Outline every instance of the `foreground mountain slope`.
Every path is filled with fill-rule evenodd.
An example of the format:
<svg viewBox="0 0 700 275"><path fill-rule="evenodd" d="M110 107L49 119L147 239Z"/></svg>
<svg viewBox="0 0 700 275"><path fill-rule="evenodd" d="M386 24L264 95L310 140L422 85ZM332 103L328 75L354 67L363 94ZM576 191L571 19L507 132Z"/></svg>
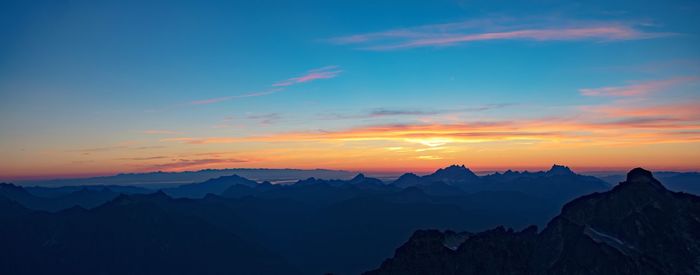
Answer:
<svg viewBox="0 0 700 275"><path fill-rule="evenodd" d="M626 181L619 184L611 191L583 196L565 205L560 215L554 218L539 235L533 227L519 232L499 228L474 235L465 239L456 249L450 249L445 242L453 233L443 233L436 231L417 231L406 244L397 249L394 257L385 261L379 268L366 274L696 274L700 273L700 197L669 191L646 170L636 168L628 173Z"/></svg>
<svg viewBox="0 0 700 275"><path fill-rule="evenodd" d="M239 238L227 231L197 218L160 206L160 202L172 200L162 192L150 195L130 196L123 195L104 205L90 210L75 208L55 213L37 212L26 209L14 202L0 198L0 242L3 248L0 252L0 274L286 274L295 273L295 269L285 263L281 258Z"/></svg>

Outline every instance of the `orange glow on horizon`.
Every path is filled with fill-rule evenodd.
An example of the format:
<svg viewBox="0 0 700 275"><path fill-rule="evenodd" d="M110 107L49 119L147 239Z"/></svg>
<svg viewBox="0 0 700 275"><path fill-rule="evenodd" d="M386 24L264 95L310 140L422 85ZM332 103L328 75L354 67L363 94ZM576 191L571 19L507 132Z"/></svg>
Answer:
<svg viewBox="0 0 700 275"><path fill-rule="evenodd" d="M150 139L124 142L97 148L78 150L47 150L28 155L10 156L3 160L0 178L4 179L50 175L111 174L122 172L181 171L211 168L295 168L312 169L319 168L374 172L411 172L426 173L451 164L464 164L474 170L544 169L555 163L569 166L581 170L622 170L639 166L656 170L700 170L700 109L693 102L645 107L629 107L623 104L591 107L569 117L510 120L487 119L482 121L455 123L430 123L380 124L353 127L331 131L307 131L285 132L264 135L195 137L173 132L176 137L160 138L149 132ZM171 133L160 129L157 133Z"/></svg>

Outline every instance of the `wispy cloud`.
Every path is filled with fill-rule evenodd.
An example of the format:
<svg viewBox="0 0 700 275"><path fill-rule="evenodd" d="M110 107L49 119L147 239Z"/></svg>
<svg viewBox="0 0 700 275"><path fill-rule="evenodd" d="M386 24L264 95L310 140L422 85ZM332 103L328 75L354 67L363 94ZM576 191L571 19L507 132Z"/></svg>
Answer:
<svg viewBox="0 0 700 275"><path fill-rule="evenodd" d="M87 154L99 152L103 152L122 149L127 149L128 147L129 146L121 145L116 145L114 146L108 146L98 147L86 148L80 149L68 150L68 152L77 152L85 154Z"/></svg>
<svg viewBox="0 0 700 275"><path fill-rule="evenodd" d="M426 147L440 147L454 143L519 142L537 142L595 144L613 144L628 143L633 144L685 142L690 141L693 133L700 131L700 112L696 107L698 102L648 106L604 106L584 108L581 113L567 118L551 118L480 121L465 123L424 123L382 124L357 127L334 131L291 132L260 136L238 137L189 137L162 139L163 142L176 142L188 144L213 144L263 142L321 142L383 141L402 142L422 145ZM666 113L670 110L678 110L674 113Z"/></svg>
<svg viewBox="0 0 700 275"><path fill-rule="evenodd" d="M417 158L423 160L439 160L443 159L443 158L439 156L427 155L422 155L417 157Z"/></svg>
<svg viewBox="0 0 700 275"><path fill-rule="evenodd" d="M700 102L691 100L691 101L664 104L659 104L648 106L633 105L617 102L613 104L609 104L597 106L586 106L582 107L583 110L609 118L632 117L660 117L665 116L680 120L692 121L695 120L700 120L700 108L696 108L700 106Z"/></svg>
<svg viewBox="0 0 700 275"><path fill-rule="evenodd" d="M217 103L234 99L254 97L269 95L277 92L284 91L280 88L274 88L263 91L238 95L229 96L214 98L199 100L191 101L190 104L193 105L203 105Z"/></svg>
<svg viewBox="0 0 700 275"><path fill-rule="evenodd" d="M180 132L168 130L157 130L151 129L153 130L146 130L142 131L143 134L154 135L174 135L181 134Z"/></svg>
<svg viewBox="0 0 700 275"><path fill-rule="evenodd" d="M617 97L638 96L647 95L653 93L664 91L675 86L691 82L697 81L698 77L677 77L668 79L647 81L635 83L630 85L601 87L597 88L585 88L578 91L585 96L602 96Z"/></svg>
<svg viewBox="0 0 700 275"><path fill-rule="evenodd" d="M183 169L203 167L209 167L212 165L231 164L244 163L249 161L242 159L235 159L229 158L227 159L176 159L171 162L160 164L152 165L143 169L146 171L174 171Z"/></svg>
<svg viewBox="0 0 700 275"><path fill-rule="evenodd" d="M399 116L427 116L445 114L463 113L472 112L488 111L489 110L498 109L514 105L507 103L501 103L499 104L490 104L472 107L455 108L447 109L432 109L410 108L378 108L369 110L363 113L355 114L339 114L335 113L329 114L320 114L321 119L352 119L377 118Z"/></svg>
<svg viewBox="0 0 700 275"><path fill-rule="evenodd" d="M339 66L332 65L334 66L327 66L307 71L304 75L296 77L290 78L286 80L274 83L270 86L273 86L263 91L244 94L227 96L191 101L188 105L204 105L218 103L235 99L237 99L264 96L280 92L285 90L285 88L297 84L310 82L321 79L327 79L334 78L339 75L342 71Z"/></svg>
<svg viewBox="0 0 700 275"><path fill-rule="evenodd" d="M265 114L254 114L246 116L246 119L257 121L258 123L265 124L273 124L282 119L281 115L277 113L267 113Z"/></svg>
<svg viewBox="0 0 700 275"><path fill-rule="evenodd" d="M128 144L122 143L117 145L97 147L85 148L78 149L66 150L66 152L75 152L80 153L84 155L89 155L93 153L98 153L114 151L125 150L147 150L164 148L165 146L160 145L140 146L135 146Z"/></svg>
<svg viewBox="0 0 700 275"><path fill-rule="evenodd" d="M330 43L342 45L356 45L363 49L370 50L390 50L421 47L443 47L479 41L496 40L566 41L585 40L602 41L645 39L669 35L668 33L657 33L647 32L641 29L641 24L634 24L623 22L601 22L542 19L534 20L530 18L517 20L510 18L496 18L464 21L452 23L427 25L376 32L337 37L326 39Z"/></svg>
<svg viewBox="0 0 700 275"><path fill-rule="evenodd" d="M121 158L117 159L119 160L138 161L156 160L159 159L165 159L169 157L165 156L151 156L149 157L137 157Z"/></svg>
<svg viewBox="0 0 700 275"><path fill-rule="evenodd" d="M334 78L339 75L343 71L337 66L328 66L324 67L310 70L304 75L292 78L272 84L273 87L284 87L291 86L296 84L309 82L321 79L327 79Z"/></svg>

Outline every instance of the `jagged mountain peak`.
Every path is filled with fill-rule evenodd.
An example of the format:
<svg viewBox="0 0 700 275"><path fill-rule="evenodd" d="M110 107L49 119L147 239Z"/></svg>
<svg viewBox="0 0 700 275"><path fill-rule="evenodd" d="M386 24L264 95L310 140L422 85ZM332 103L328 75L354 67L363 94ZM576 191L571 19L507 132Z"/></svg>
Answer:
<svg viewBox="0 0 700 275"><path fill-rule="evenodd" d="M358 173L355 177L351 179L351 182L358 182L363 180L367 177L362 173Z"/></svg>
<svg viewBox="0 0 700 275"><path fill-rule="evenodd" d="M427 177L435 177L444 178L459 179L476 178L477 176L469 169L463 165L452 165L447 167L438 169L437 171Z"/></svg>
<svg viewBox="0 0 700 275"><path fill-rule="evenodd" d="M467 171L472 172L464 165L458 165L454 164L447 167L439 169L438 171L442 170L447 172L450 171L456 171L454 172L461 171Z"/></svg>
<svg viewBox="0 0 700 275"><path fill-rule="evenodd" d="M554 164L546 173L548 175L575 175L575 173L567 166Z"/></svg>

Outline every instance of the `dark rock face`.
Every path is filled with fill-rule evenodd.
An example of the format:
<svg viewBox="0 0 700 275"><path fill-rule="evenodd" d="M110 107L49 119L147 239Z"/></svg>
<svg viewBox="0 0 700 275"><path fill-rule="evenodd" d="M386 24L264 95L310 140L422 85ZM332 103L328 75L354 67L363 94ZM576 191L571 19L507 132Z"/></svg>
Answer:
<svg viewBox="0 0 700 275"><path fill-rule="evenodd" d="M538 235L535 228L529 228L519 232L499 228L470 236L454 251L445 246L442 241L451 234L434 231L417 231L406 244L397 250L394 257L385 261L380 268L366 274L696 274L700 273L700 197L669 191L646 170L637 168L629 172L626 180L608 192L591 194L574 200L564 206L560 215L556 217Z"/></svg>

